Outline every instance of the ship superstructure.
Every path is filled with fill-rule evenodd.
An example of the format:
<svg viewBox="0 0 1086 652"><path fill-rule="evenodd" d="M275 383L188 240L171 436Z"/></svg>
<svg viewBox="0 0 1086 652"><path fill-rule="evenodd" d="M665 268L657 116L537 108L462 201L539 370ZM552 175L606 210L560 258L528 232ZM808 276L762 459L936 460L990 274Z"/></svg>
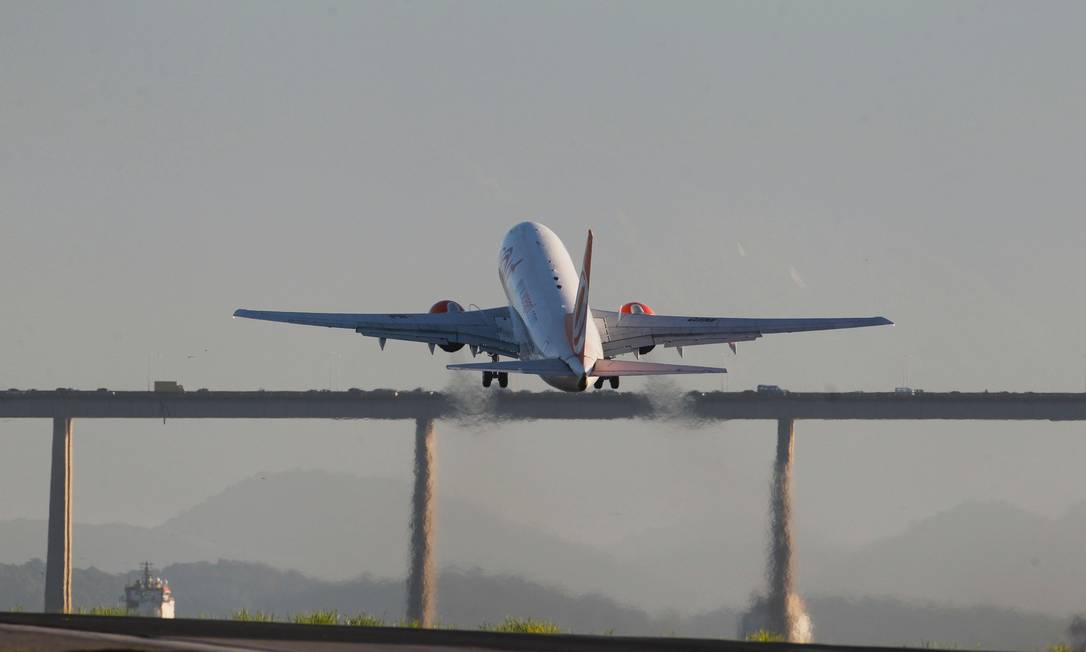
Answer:
<svg viewBox="0 0 1086 652"><path fill-rule="evenodd" d="M153 565L145 561L142 565L142 576L125 587L125 600L127 609L139 616L162 618L174 618L175 606L174 597L166 579L154 575Z"/></svg>

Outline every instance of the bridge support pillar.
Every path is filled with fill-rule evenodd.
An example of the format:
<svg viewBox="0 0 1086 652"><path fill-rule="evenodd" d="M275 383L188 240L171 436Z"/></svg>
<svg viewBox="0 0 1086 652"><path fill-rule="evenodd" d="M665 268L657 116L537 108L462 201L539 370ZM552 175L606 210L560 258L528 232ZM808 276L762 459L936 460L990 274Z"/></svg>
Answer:
<svg viewBox="0 0 1086 652"><path fill-rule="evenodd" d="M433 548L435 532L434 507L436 476L435 451L436 443L434 419L418 418L416 422L413 495L410 540L410 567L407 585L407 618L425 628L432 627L435 620L436 576Z"/></svg>
<svg viewBox="0 0 1086 652"><path fill-rule="evenodd" d="M771 540L769 554L767 612L771 630L785 635L787 640L793 640L793 634L796 630L796 611L790 603L794 600L792 513L792 493L791 486L794 438L794 419L779 419L771 494Z"/></svg>
<svg viewBox="0 0 1086 652"><path fill-rule="evenodd" d="M52 613L71 613L71 549L72 535L71 512L72 454L72 418L53 418L53 429L48 524L44 611Z"/></svg>

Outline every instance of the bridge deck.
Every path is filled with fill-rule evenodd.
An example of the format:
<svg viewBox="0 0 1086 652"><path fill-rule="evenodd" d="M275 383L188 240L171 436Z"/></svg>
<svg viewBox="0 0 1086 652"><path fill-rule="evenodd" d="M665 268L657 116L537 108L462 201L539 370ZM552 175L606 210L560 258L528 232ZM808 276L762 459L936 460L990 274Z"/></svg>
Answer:
<svg viewBox="0 0 1086 652"><path fill-rule="evenodd" d="M583 393L491 391L477 396L425 391L362 390L336 391L228 391L162 392L124 391L0 391L0 418L166 418L250 419L279 418L304 419L408 419L423 418L517 420L556 419L570 420L638 418L712 420L743 419L856 419L1056 420L1086 420L1086 393L933 393L906 395L891 393L791 393L777 395L748 392L729 393L721 392L657 395L604 391Z"/></svg>

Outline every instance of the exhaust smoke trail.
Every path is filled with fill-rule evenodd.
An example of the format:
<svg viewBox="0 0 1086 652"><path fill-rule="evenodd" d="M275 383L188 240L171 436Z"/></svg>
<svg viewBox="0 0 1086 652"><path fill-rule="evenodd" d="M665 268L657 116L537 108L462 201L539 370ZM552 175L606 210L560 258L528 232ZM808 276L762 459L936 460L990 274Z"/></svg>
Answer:
<svg viewBox="0 0 1086 652"><path fill-rule="evenodd" d="M695 416L690 404L691 394L683 390L672 378L660 376L649 376L646 381L647 390L645 396L652 409L655 418L679 421L686 428L698 428L709 424L703 423Z"/></svg>
<svg viewBox="0 0 1086 652"><path fill-rule="evenodd" d="M770 536L767 573L768 586L767 597L754 597L750 608L741 620L740 633L741 638L761 629L783 635L789 642L811 642L813 635L812 623L801 598L795 593L793 567L792 502L791 480L794 445L794 420L781 418L778 422L778 435L771 487L770 522Z"/></svg>
<svg viewBox="0 0 1086 652"><path fill-rule="evenodd" d="M433 627L435 617L436 583L434 556L434 491L436 479L435 456L436 437L434 419L416 419L415 462L414 467L414 488L412 502L410 565L407 589L407 618L425 628Z"/></svg>
<svg viewBox="0 0 1086 652"><path fill-rule="evenodd" d="M478 375L465 373L455 373L450 375L449 379L445 387L445 392L451 405L455 407L457 414L454 418L458 425L483 430L493 429L499 426L499 420L494 418L495 403L498 392L481 386ZM470 357L463 360L470 362Z"/></svg>

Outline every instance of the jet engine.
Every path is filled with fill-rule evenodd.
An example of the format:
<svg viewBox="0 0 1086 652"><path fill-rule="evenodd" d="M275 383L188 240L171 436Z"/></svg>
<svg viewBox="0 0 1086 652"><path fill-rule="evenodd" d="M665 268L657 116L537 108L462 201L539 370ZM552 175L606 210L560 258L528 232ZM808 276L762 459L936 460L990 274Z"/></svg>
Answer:
<svg viewBox="0 0 1086 652"><path fill-rule="evenodd" d="M620 317L627 315L656 315L651 307L641 302L629 302L622 305L619 309ZM655 348L655 345L649 345L638 348L638 354L643 355L647 354Z"/></svg>
<svg viewBox="0 0 1086 652"><path fill-rule="evenodd" d="M641 302L629 302L624 304L620 307L619 312L622 315L655 315L655 313L651 307Z"/></svg>
<svg viewBox="0 0 1086 652"><path fill-rule="evenodd" d="M433 304L429 310L429 313L440 313L463 312L464 308L457 302L452 300L444 299ZM438 345L441 349L447 352L454 352L460 350L465 345L462 343L446 344Z"/></svg>

